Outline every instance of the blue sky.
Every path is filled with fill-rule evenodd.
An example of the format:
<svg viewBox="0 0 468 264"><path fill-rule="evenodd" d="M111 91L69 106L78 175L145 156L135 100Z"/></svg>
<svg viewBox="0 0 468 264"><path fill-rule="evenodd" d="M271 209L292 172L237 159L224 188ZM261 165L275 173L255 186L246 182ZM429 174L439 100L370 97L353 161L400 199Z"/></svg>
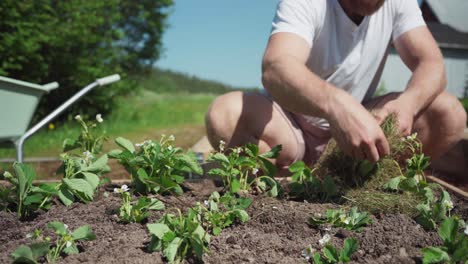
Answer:
<svg viewBox="0 0 468 264"><path fill-rule="evenodd" d="M163 36L165 51L163 57L157 62L156 66L186 73L203 78L220 81L234 86L251 87L261 87L261 60L271 29L271 24L278 0L236 0L232 1L206 0L177 0L169 19L170 26Z"/></svg>

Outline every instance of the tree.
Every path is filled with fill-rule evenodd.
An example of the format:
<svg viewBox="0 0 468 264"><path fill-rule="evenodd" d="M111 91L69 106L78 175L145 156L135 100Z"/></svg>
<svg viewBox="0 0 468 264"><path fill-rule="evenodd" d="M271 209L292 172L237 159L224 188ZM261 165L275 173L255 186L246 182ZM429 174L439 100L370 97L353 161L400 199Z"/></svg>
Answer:
<svg viewBox="0 0 468 264"><path fill-rule="evenodd" d="M1 75L37 83L59 82L61 87L43 98L38 112L39 116L49 113L73 94L80 88L96 78L115 73L123 75L147 72L159 57L162 47L162 35L167 27L167 20L173 0L108 0L104 1L84 0L36 0L32 1L2 0L0 4L0 71ZM113 96L128 92L136 86L128 80L106 88L96 90L73 107L70 111L93 115L98 112L107 112L113 107Z"/></svg>

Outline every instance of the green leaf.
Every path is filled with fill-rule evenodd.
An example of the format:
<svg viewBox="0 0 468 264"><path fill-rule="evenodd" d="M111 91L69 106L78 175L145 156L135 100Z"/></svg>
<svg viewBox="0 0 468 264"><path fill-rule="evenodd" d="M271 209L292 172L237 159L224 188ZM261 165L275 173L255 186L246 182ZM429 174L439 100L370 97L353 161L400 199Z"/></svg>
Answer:
<svg viewBox="0 0 468 264"><path fill-rule="evenodd" d="M326 257L329 262L337 263L339 260L339 256L337 250L331 244L327 244L323 249L324 256Z"/></svg>
<svg viewBox="0 0 468 264"><path fill-rule="evenodd" d="M348 238L346 239L345 239L343 248L340 253L340 258L339 256L340 261L345 262L349 262L351 257L353 253L357 251L359 245L357 239L353 238Z"/></svg>
<svg viewBox="0 0 468 264"><path fill-rule="evenodd" d="M457 244L452 256L452 260L455 262L460 261L468 261L468 235L461 236L463 236Z"/></svg>
<svg viewBox="0 0 468 264"><path fill-rule="evenodd" d="M65 187L67 186L62 185L61 186L58 192L58 196L59 198L65 206L69 206L69 205L73 204L74 200L74 195Z"/></svg>
<svg viewBox="0 0 468 264"><path fill-rule="evenodd" d="M99 185L100 181L99 177L95 174L90 172L82 172L83 175L85 180L87 181L92 188L94 193L94 189L95 191Z"/></svg>
<svg viewBox="0 0 468 264"><path fill-rule="evenodd" d="M58 183L46 183L39 185L40 186L36 189L34 189L35 192L39 192L51 195L53 195L57 194L57 189Z"/></svg>
<svg viewBox="0 0 468 264"><path fill-rule="evenodd" d="M403 179L400 183L399 187L403 190L413 192L417 189L418 183L418 181L413 177L408 177L410 178Z"/></svg>
<svg viewBox="0 0 468 264"><path fill-rule="evenodd" d="M450 258L448 254L443 250L439 248L435 247L430 247L422 249L423 257L423 263L426 264L434 263L449 262Z"/></svg>
<svg viewBox="0 0 468 264"><path fill-rule="evenodd" d="M163 251L164 256L166 257L169 263L173 263L177 255L177 252L182 242L182 239L178 237L175 237L167 246Z"/></svg>
<svg viewBox="0 0 468 264"><path fill-rule="evenodd" d="M386 191L387 190L397 191L400 183L403 178L404 180L404 177L400 176L390 179L385 185L384 183L383 187Z"/></svg>
<svg viewBox="0 0 468 264"><path fill-rule="evenodd" d="M13 263L28 263L35 264L37 263L35 258L33 257L33 253L30 247L23 245L22 245L15 249L15 250L11 255L13 258Z"/></svg>
<svg viewBox="0 0 468 264"><path fill-rule="evenodd" d="M241 222L245 222L249 220L249 216L247 212L244 210L237 209L232 212L239 218Z"/></svg>
<svg viewBox="0 0 468 264"><path fill-rule="evenodd" d="M214 227L213 230L213 235L216 236L220 234L222 230L220 227Z"/></svg>
<svg viewBox="0 0 468 264"><path fill-rule="evenodd" d="M217 161L225 164L229 164L230 163L229 160L224 154L220 153L216 153L212 155L211 155L209 159L210 160Z"/></svg>
<svg viewBox="0 0 468 264"><path fill-rule="evenodd" d="M238 179L233 179L231 180L230 191L233 193L237 193L240 189L240 183Z"/></svg>
<svg viewBox="0 0 468 264"><path fill-rule="evenodd" d="M302 161L296 161L296 162L290 165L288 169L289 171L293 173L296 172L302 172L305 168L306 166L304 162Z"/></svg>
<svg viewBox="0 0 468 264"><path fill-rule="evenodd" d="M63 250L64 253L68 255L79 254L79 251L75 243L72 242L72 245L68 246L70 247L65 247Z"/></svg>
<svg viewBox="0 0 468 264"><path fill-rule="evenodd" d="M83 194L84 196L85 201L91 201L93 198L94 193L94 189L91 186L86 180L82 179L70 179L64 178L63 181L64 184L73 191L78 192Z"/></svg>
<svg viewBox="0 0 468 264"><path fill-rule="evenodd" d="M276 176L277 170L276 166L268 160L266 158L260 157L259 158L259 159L262 164L262 168L263 166L266 170L266 174L271 177L272 177Z"/></svg>
<svg viewBox="0 0 468 264"><path fill-rule="evenodd" d="M133 153L135 152L135 148L132 142L122 137L119 137L115 139L115 143L126 150L131 151L129 152Z"/></svg>
<svg viewBox="0 0 468 264"><path fill-rule="evenodd" d="M265 158L277 158L282 149L282 145L276 145L278 146L274 146L271 150L260 155L258 156Z"/></svg>
<svg viewBox="0 0 468 264"><path fill-rule="evenodd" d="M202 241L206 241L208 244L210 240L210 235L206 232L200 224L198 224L192 233L192 234L197 237Z"/></svg>
<svg viewBox="0 0 468 264"><path fill-rule="evenodd" d="M98 159L87 167L83 169L83 171L99 173L100 172L106 172L110 171L110 170L107 164L108 163L108 159L107 155L103 155Z"/></svg>
<svg viewBox="0 0 468 264"><path fill-rule="evenodd" d="M63 235L69 234L66 228L65 227L64 223L56 221L52 221L47 224L47 227Z"/></svg>
<svg viewBox="0 0 468 264"><path fill-rule="evenodd" d="M320 253L316 252L315 254L314 252L313 258L314 264L325 264L324 260L323 262L321 255L320 257Z"/></svg>
<svg viewBox="0 0 468 264"><path fill-rule="evenodd" d="M165 207L164 203L159 200L152 198L151 197L150 204L148 206L148 210L163 210Z"/></svg>
<svg viewBox="0 0 468 264"><path fill-rule="evenodd" d="M30 245L30 248L32 252L33 256L34 259L38 259L40 257L45 256L48 252L50 248L50 243L48 242L38 242Z"/></svg>
<svg viewBox="0 0 468 264"><path fill-rule="evenodd" d="M35 177L35 173L33 169L28 165L21 163L16 163L12 166L14 166L15 171L18 182L18 186L20 203L23 203L23 201L26 197L32 185L32 181Z"/></svg>
<svg viewBox="0 0 468 264"><path fill-rule="evenodd" d="M74 240L83 240L90 241L96 239L96 236L89 225L85 225L76 229L72 234L73 241Z"/></svg>
<svg viewBox="0 0 468 264"><path fill-rule="evenodd" d="M43 195L39 193L34 193L36 194L29 195L24 199L23 203L24 205L39 204L41 203L44 197Z"/></svg>
<svg viewBox="0 0 468 264"><path fill-rule="evenodd" d="M439 236L443 239L444 242L449 243L454 243L456 238L459 226L458 220L453 217L449 217L451 218L446 218L442 223L438 231Z"/></svg>
<svg viewBox="0 0 468 264"><path fill-rule="evenodd" d="M195 158L196 157L186 154L188 155L179 155L178 154L177 159L183 162L185 166L187 166L190 170L190 171L195 173L199 175L201 175L203 174L203 170L198 162Z"/></svg>
<svg viewBox="0 0 468 264"><path fill-rule="evenodd" d="M152 224L147 224L147 227L150 233L160 239L162 239L165 233L169 232L170 230L170 228L165 224L159 223L156 223Z"/></svg>
<svg viewBox="0 0 468 264"><path fill-rule="evenodd" d="M108 157L113 158L118 158L119 156L123 151L119 149L115 149L113 150L112 150L107 153Z"/></svg>

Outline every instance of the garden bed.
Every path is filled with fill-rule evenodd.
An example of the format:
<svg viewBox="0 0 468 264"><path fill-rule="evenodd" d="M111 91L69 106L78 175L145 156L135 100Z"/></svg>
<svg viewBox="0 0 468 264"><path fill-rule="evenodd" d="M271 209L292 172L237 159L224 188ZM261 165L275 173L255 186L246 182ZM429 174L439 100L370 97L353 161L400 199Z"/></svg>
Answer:
<svg viewBox="0 0 468 264"><path fill-rule="evenodd" d="M80 253L63 258L61 263L165 263L160 252L147 253L146 247L151 239L145 224L121 224L116 214L121 203L121 199L110 191L116 186L108 185L101 188L95 200L89 204L77 203L67 207L58 202L47 212L42 212L26 221L19 221L14 213L0 212L0 263L10 263L10 255L19 245L29 243L25 235L37 228L44 228L49 221L60 221L69 225L71 230L89 223L96 235L96 240L79 243ZM328 208L339 207L334 204L321 204L272 198L261 196L253 196L253 203L247 211L250 216L250 221L225 229L219 236L213 236L209 246L210 252L204 255L204 263L302 263L306 260L300 254L309 245L318 245L318 241L324 234L323 230L311 227L306 223L311 214L322 213ZM421 249L428 246L440 245L442 242L436 232L427 232L408 216L397 214L395 215L373 215L373 224L363 229L360 233L333 227L329 232L332 236L331 243L338 247L342 247L344 238L355 237L359 242L359 248L352 258L353 263L421 263ZM202 202L214 191L222 190L211 179L202 180L183 184L189 190L181 196L155 196L166 204L166 211L172 211L176 208L186 209L198 201ZM453 196L455 206L452 212L464 219L468 218L468 201ZM155 222L163 215L164 211L153 211L148 220L149 224ZM110 192L108 197L104 196L104 191Z"/></svg>

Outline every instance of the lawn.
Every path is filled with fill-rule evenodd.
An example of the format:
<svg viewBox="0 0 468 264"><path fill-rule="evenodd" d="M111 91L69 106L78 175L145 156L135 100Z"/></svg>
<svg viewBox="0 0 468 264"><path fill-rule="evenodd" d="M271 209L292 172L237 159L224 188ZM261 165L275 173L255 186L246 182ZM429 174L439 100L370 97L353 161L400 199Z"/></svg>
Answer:
<svg viewBox="0 0 468 264"><path fill-rule="evenodd" d="M101 127L111 139L120 136L129 138L136 142L150 138L159 138L160 133L173 134L178 138L177 142L180 147L187 148L197 141L203 134L204 115L209 105L216 95L207 93L190 94L186 93L157 93L146 89L136 95L119 99L118 108L108 116L103 116L104 121ZM50 126L43 129L26 141L24 153L26 158L31 157L57 157L61 150L62 143L65 138L74 137L79 133L80 128L71 116L69 121L63 124L52 124L57 127L51 130ZM15 158L15 152L13 148L0 149L0 158ZM108 141L104 149L113 148L114 144Z"/></svg>

